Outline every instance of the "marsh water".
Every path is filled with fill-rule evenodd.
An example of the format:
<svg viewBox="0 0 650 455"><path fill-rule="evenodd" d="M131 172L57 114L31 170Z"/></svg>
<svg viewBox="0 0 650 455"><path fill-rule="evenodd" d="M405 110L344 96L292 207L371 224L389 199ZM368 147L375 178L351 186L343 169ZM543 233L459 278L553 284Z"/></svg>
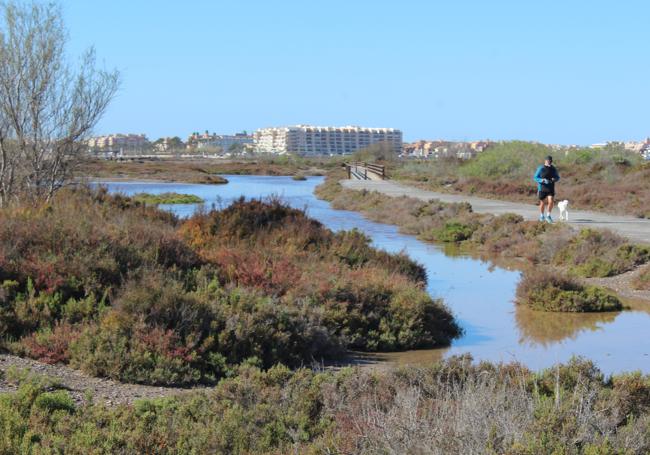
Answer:
<svg viewBox="0 0 650 455"><path fill-rule="evenodd" d="M295 181L288 177L250 176L226 176L230 183L222 185L134 182L102 182L112 192L121 192L128 195L141 192L153 193L174 192L196 195L204 199L206 206L226 206L232 200L241 196L252 198L279 196L292 206L306 209L309 215L334 230L358 228L372 239L374 246L392 252L405 251L409 256L425 266L428 276L428 292L434 297L443 298L460 322L465 333L448 348L371 355L366 358L384 365L418 363L422 364L454 355L469 353L477 360L504 361L518 361L534 369L544 368L578 355L591 359L605 373L638 370L650 373L650 305L628 302L632 308L622 312L591 314L572 314L537 312L515 305L513 300L520 273L512 268L496 266L489 262L445 250L442 246L422 242L412 236L400 234L397 227L367 220L360 213L332 209L328 203L314 197L314 188L323 181L323 177L311 177L304 181ZM199 205L161 205L182 217L191 215Z"/></svg>

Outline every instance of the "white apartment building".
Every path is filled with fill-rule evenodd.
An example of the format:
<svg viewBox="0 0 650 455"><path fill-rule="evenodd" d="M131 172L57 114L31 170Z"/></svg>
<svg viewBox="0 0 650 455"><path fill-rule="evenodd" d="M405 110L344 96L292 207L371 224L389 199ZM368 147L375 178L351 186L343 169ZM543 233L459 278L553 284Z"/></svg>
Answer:
<svg viewBox="0 0 650 455"><path fill-rule="evenodd" d="M402 133L399 129L387 128L367 128L356 126L334 127L323 127L303 125L278 127L259 129L254 133L254 138L256 151L264 153L293 153L303 155L325 155L334 154L338 155L349 154L377 143L387 143L391 145L395 153L400 153L402 146Z"/></svg>

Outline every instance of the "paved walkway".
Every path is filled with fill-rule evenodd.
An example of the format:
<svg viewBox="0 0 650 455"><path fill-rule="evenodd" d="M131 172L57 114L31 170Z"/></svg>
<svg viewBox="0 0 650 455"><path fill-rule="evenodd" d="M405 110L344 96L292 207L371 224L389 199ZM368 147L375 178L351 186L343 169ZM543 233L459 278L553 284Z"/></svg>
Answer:
<svg viewBox="0 0 650 455"><path fill-rule="evenodd" d="M476 213L489 213L494 214L515 213L535 221L539 215L537 205L496 200L463 195L441 193L414 188L388 180L380 181L358 180L344 180L340 183L347 188L357 190L365 189L377 191L390 196L409 196L423 200L438 199L444 202L454 203L459 202L469 202ZM588 227L609 229L634 241L650 244L650 220L627 216L620 216L580 210L573 210L569 205L569 224L579 228ZM556 220L559 216L559 211L554 207L553 214Z"/></svg>

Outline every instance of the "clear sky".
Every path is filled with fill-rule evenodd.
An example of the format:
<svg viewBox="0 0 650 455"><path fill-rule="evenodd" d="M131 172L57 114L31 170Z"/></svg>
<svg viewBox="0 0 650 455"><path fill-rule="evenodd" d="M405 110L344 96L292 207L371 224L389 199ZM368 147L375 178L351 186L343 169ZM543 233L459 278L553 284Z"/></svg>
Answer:
<svg viewBox="0 0 650 455"><path fill-rule="evenodd" d="M63 0L62 7L70 35L70 52L75 55L93 44L103 65L121 70L123 81L121 90L95 132L143 132L153 139L171 134L185 137L194 130L227 133L288 124L353 125L402 128L405 139L526 139L550 143L585 144L610 140L641 139L650 134L650 25L650 1L551 0L541 1L460 0L228 1Z"/></svg>

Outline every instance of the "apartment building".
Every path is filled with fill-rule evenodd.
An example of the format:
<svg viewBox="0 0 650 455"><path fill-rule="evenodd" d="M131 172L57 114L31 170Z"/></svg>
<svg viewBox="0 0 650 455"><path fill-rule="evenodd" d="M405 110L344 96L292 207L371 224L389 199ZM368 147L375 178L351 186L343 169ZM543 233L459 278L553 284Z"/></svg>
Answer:
<svg viewBox="0 0 650 455"><path fill-rule="evenodd" d="M395 153L400 153L402 146L402 133L399 129L387 128L367 128L356 126L334 127L324 127L304 125L267 128L257 130L254 134L254 142L256 151L264 153L293 153L303 155L338 155L349 154L377 143L386 143L391 145Z"/></svg>
<svg viewBox="0 0 650 455"><path fill-rule="evenodd" d="M150 144L145 134L110 134L112 135L99 136L88 139L86 143L90 150L95 151L111 151L116 152L139 151L145 148Z"/></svg>

